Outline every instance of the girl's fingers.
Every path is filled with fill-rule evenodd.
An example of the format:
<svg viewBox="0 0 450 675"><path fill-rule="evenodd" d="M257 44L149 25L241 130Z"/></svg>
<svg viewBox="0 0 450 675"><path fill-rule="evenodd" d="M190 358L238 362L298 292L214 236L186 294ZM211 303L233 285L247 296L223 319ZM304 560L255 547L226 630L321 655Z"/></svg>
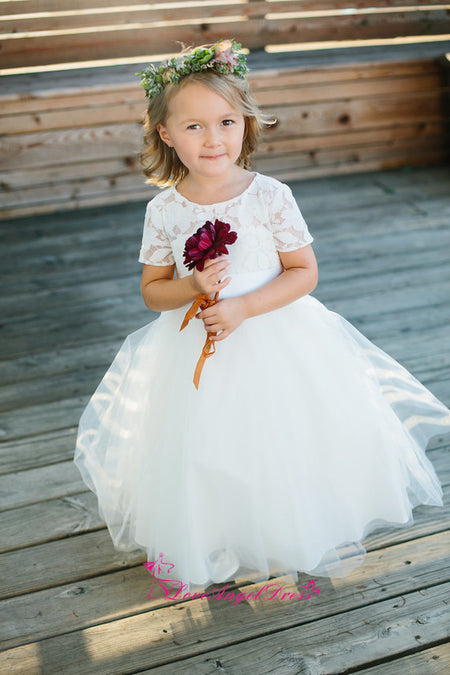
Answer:
<svg viewBox="0 0 450 675"><path fill-rule="evenodd" d="M209 258L205 261L204 266L204 268L210 267L214 265L227 264L229 264L228 256L226 255L220 255L213 259Z"/></svg>
<svg viewBox="0 0 450 675"><path fill-rule="evenodd" d="M212 332L215 331L220 330L220 328L219 324L216 320L215 318L213 319L204 319L204 325L207 330Z"/></svg>
<svg viewBox="0 0 450 675"><path fill-rule="evenodd" d="M202 292L210 294L215 293L226 287L231 280L231 277L224 277L227 272L229 265L231 264L227 256L220 256L212 260L210 258L205 262L203 270L200 272L195 268L193 272L194 276L194 285Z"/></svg>
<svg viewBox="0 0 450 675"><path fill-rule="evenodd" d="M221 289L228 285L228 284L231 280L231 276L230 278L229 276L217 282L216 286L221 288ZM218 287L216 290L220 290L219 289Z"/></svg>
<svg viewBox="0 0 450 675"><path fill-rule="evenodd" d="M210 340L215 342L216 341L220 341L224 339L230 335L230 332L227 330L223 330L220 334L216 335L212 335L210 336Z"/></svg>
<svg viewBox="0 0 450 675"><path fill-rule="evenodd" d="M218 292L219 292L227 286L231 280L231 277L226 277L225 279L215 281L211 281L208 285L206 283L205 292L211 294Z"/></svg>

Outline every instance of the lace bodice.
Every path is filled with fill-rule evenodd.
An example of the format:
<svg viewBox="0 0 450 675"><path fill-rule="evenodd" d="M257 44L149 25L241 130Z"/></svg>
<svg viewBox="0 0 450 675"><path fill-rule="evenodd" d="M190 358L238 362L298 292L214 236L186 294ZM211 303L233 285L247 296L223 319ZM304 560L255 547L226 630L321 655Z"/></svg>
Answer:
<svg viewBox="0 0 450 675"><path fill-rule="evenodd" d="M241 194L229 200L209 205L200 205L186 199L173 186L164 190L147 204L139 262L155 265L176 265L177 276L181 277L190 273L183 263L183 252L186 240L191 235L208 220L213 222L216 218L231 225L231 229L239 234L237 240L229 249L231 263L228 274L238 274L281 267L278 251L287 252L308 245L313 239L289 187L277 180L255 172L252 182Z"/></svg>

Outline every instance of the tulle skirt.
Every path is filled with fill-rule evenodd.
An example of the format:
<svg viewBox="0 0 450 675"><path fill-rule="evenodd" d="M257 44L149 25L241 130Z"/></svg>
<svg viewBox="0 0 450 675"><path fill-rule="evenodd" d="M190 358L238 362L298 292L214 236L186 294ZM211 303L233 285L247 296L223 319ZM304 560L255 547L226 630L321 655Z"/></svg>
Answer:
<svg viewBox="0 0 450 675"><path fill-rule="evenodd" d="M149 561L165 561L167 577L180 583L185 592L236 578L263 580L277 572L342 578L363 563L366 551L361 541L376 528L407 527L413 523L412 509L418 505L443 506L442 488L424 449L433 435L450 433L450 411L406 369L362 335L355 327L309 294L280 309L247 320L226 339L216 344L216 353L206 360L197 391L191 379L206 336L203 322L194 318L182 332L178 330L189 306L161 313L160 317L127 337L81 416L74 460L87 486L97 495L100 513L118 550L144 549ZM236 295L264 284L279 273L276 269L236 276L221 297Z"/></svg>

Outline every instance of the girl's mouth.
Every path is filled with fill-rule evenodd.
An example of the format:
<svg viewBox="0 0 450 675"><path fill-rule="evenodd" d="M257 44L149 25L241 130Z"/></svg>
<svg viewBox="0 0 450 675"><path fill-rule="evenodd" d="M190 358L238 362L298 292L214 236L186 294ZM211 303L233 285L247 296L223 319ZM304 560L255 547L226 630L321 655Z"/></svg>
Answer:
<svg viewBox="0 0 450 675"><path fill-rule="evenodd" d="M207 160L212 161L219 159L225 156L224 154L218 154L220 155L206 156L202 156L202 158Z"/></svg>

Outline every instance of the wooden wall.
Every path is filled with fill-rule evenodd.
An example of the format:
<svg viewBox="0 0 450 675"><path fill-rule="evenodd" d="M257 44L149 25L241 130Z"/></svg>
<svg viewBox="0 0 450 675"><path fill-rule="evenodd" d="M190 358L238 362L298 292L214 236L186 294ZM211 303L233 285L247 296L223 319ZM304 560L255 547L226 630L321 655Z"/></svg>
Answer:
<svg viewBox="0 0 450 675"><path fill-rule="evenodd" d="M401 62L363 63L334 66L259 71L250 74L251 85L264 113L278 117L278 126L264 132L253 168L284 180L400 166L406 163L415 164L437 163L446 159L444 94L448 90L443 79L442 68L433 58ZM0 120L5 135L0 140L0 181L3 187L3 217L145 198L156 191L145 184L138 158L142 136L141 122L145 109L145 100L141 86L132 83L119 86L112 85L64 90L41 91L28 96L17 94L3 97Z"/></svg>
<svg viewBox="0 0 450 675"><path fill-rule="evenodd" d="M297 48L307 50L313 41L380 38L412 35L416 41L450 33L448 4L400 0L319 0L312 2L292 0L209 0L189 3L172 0L142 4L137 0L13 0L0 3L2 86L0 97L0 198L1 218L149 198L157 191L146 184L138 159L142 136L141 124L147 102L135 74L138 64L124 77L114 82L115 66L65 71L60 64L69 60L71 66L108 57L139 62L140 55L179 51L175 41L199 43L232 36L250 49L250 58L266 45L283 43L285 47L301 41ZM330 49L328 58L319 66L286 65L278 58L275 67L252 68L250 82L264 113L278 118L277 126L264 133L252 168L285 180L419 164L432 164L447 161L448 95L448 59L411 56L380 60L376 58L334 64L336 50ZM24 75L13 75L16 68L32 70L25 86ZM56 79L44 72L47 63L59 70Z"/></svg>
<svg viewBox="0 0 450 675"><path fill-rule="evenodd" d="M177 41L194 44L216 41L224 36L233 36L252 51L269 45L351 40L392 39L409 36L423 37L450 34L450 15L446 1L374 0L229 0L199 0L188 3L180 0L166 0L162 2L140 2L136 0L14 0L1 3L0 38L1 67L5 69L37 65L154 55L178 51Z"/></svg>

